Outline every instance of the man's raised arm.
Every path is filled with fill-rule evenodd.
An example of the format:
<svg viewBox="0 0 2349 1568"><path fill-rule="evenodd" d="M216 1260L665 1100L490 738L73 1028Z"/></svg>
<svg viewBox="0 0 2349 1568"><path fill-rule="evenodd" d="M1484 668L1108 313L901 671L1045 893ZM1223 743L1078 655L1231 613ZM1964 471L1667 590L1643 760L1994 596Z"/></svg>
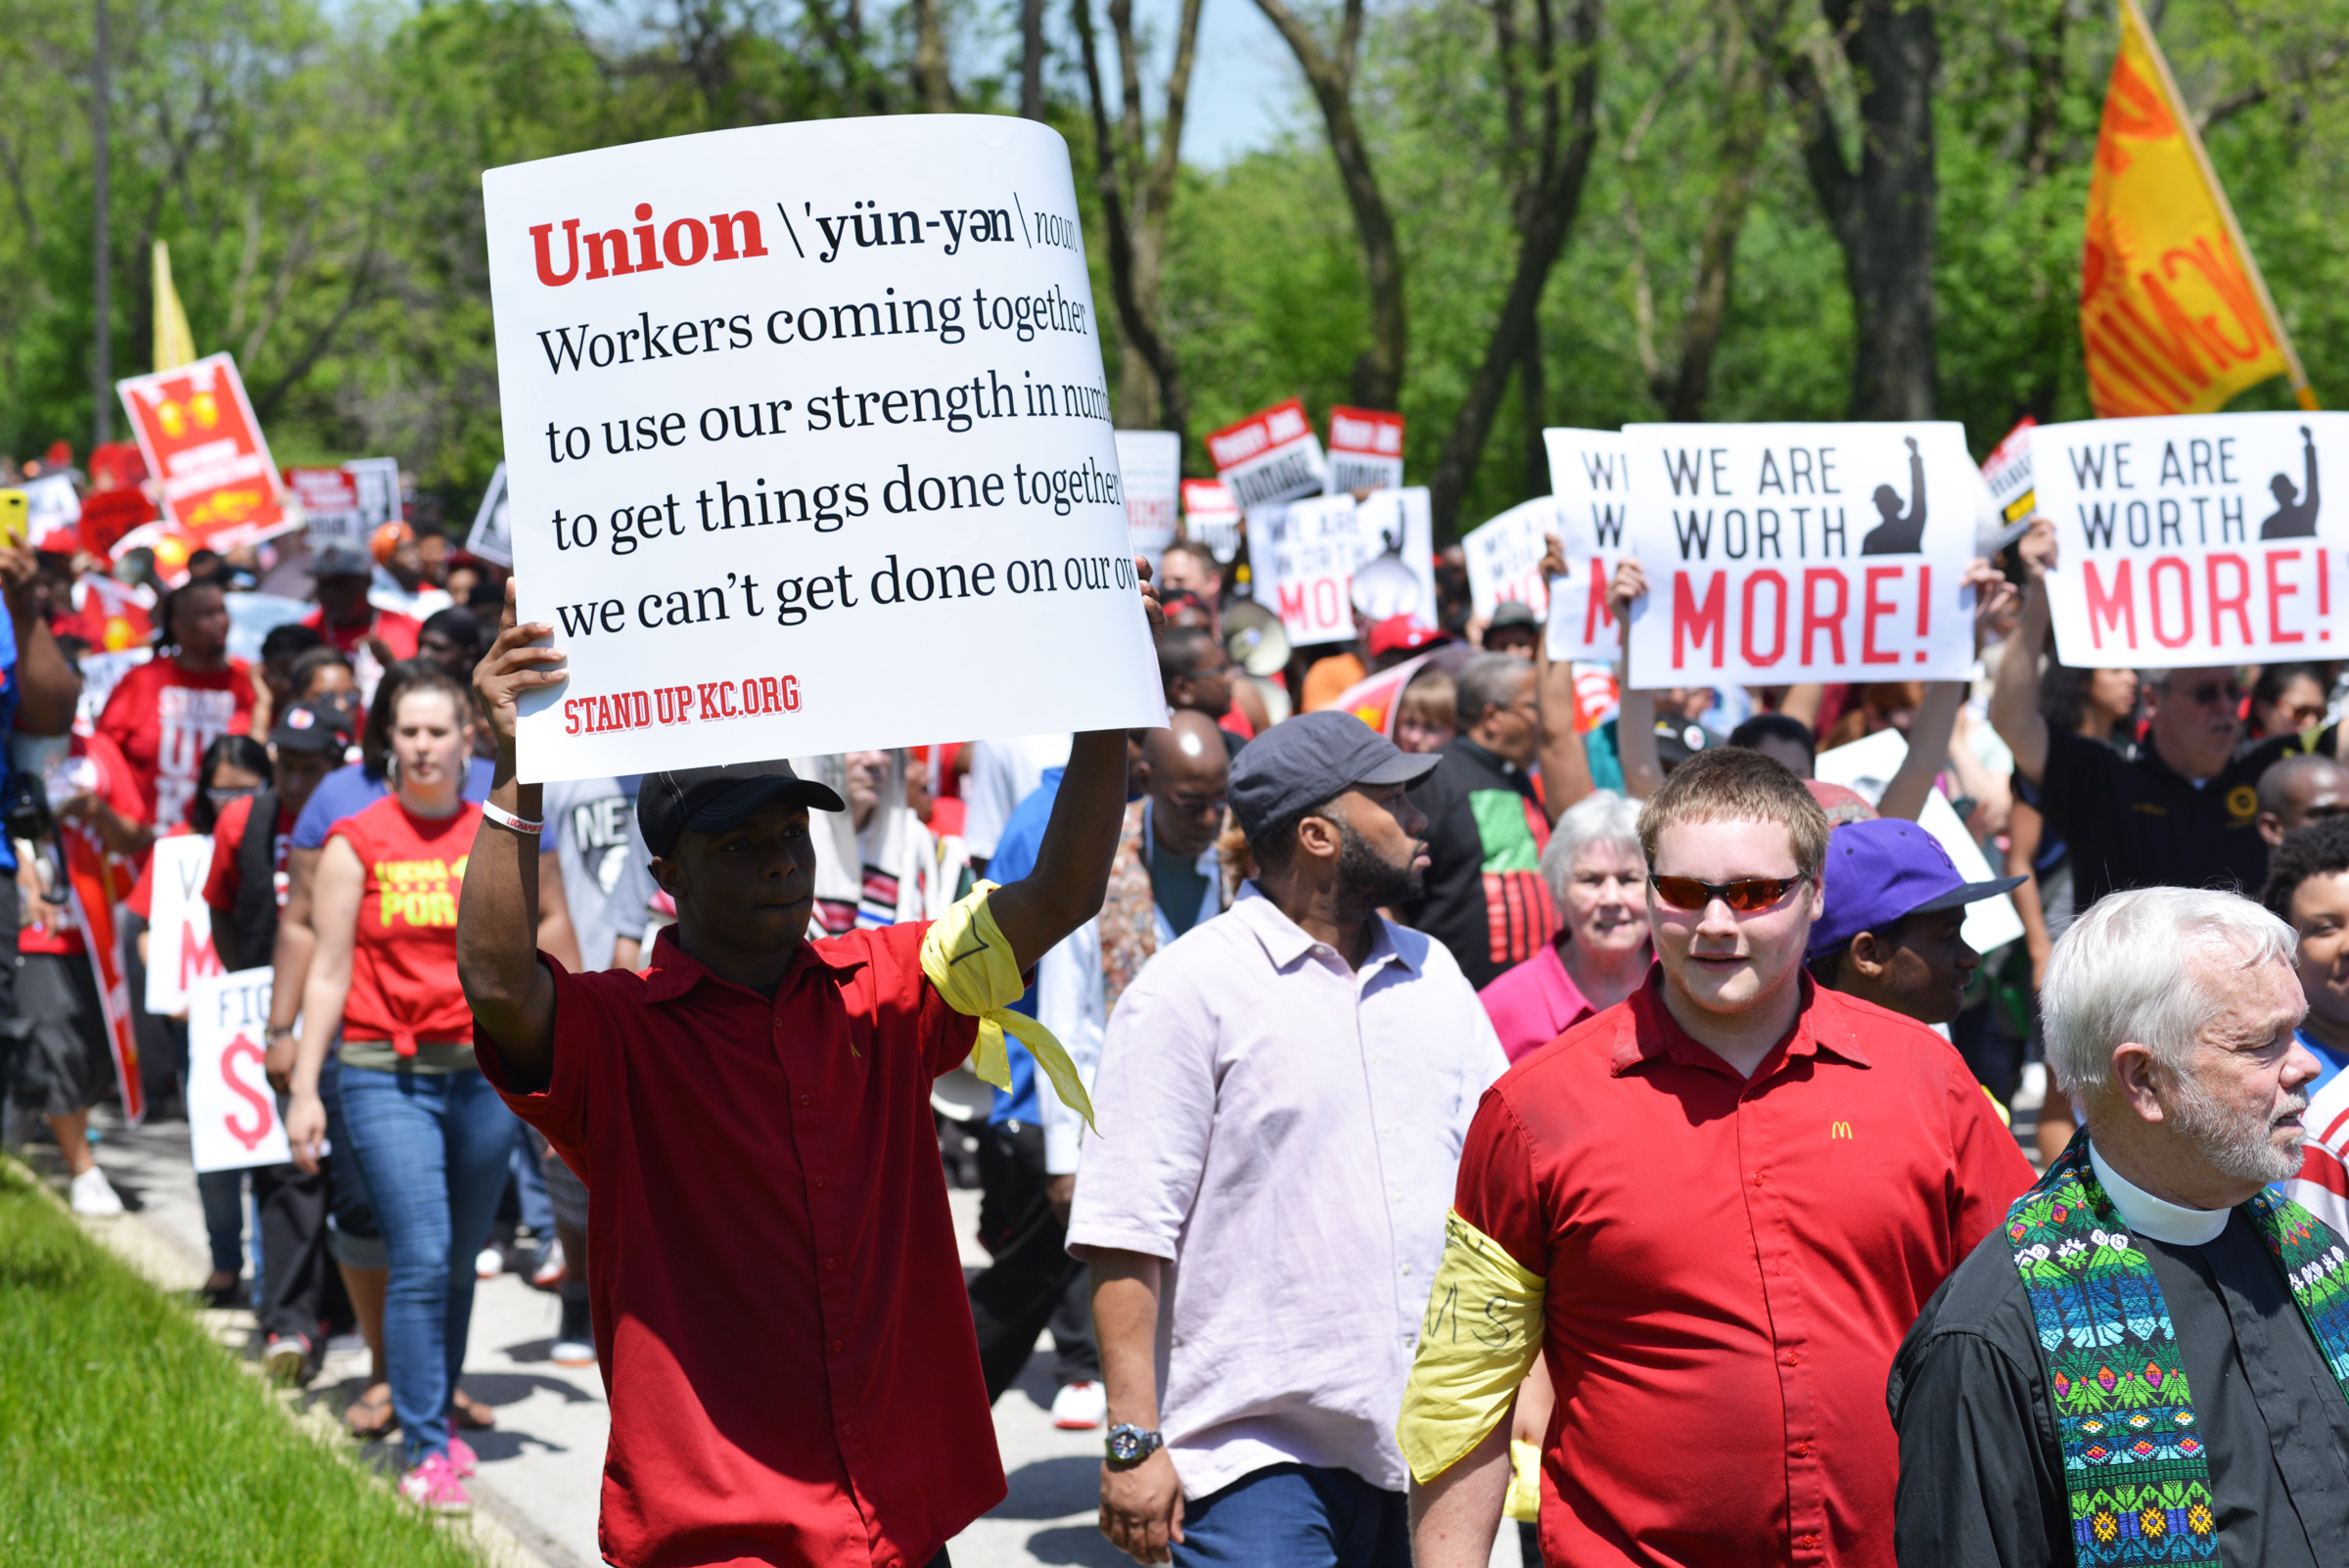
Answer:
<svg viewBox="0 0 2349 1568"><path fill-rule="evenodd" d="M1078 733L1033 872L1024 879L996 891L989 906L1022 972L1029 971L1061 941L1100 911L1120 837L1127 801L1127 736L1124 730ZM1135 557L1139 595L1153 640L1164 631L1164 620L1147 561Z"/></svg>
<svg viewBox="0 0 2349 1568"><path fill-rule="evenodd" d="M469 1005L488 1043L501 1058L508 1082L517 1089L537 1090L552 1081L553 980L536 958L540 845L537 834L522 833L484 816L473 845L461 892L457 932L457 968ZM517 624L510 581L498 636L474 672L477 703L498 740L490 805L515 817L535 822L543 817L542 786L517 783L515 724L519 694L566 679L559 651L530 645L553 630L544 623Z"/></svg>
<svg viewBox="0 0 2349 1568"><path fill-rule="evenodd" d="M1999 667L1988 706L1993 728L2013 754L2016 772L2037 785L2043 776L2050 747L2050 727L2039 708L2040 673L2039 655L2048 634L2050 612L2045 575L2056 560L2056 535L2052 520L2035 517L2018 549L2027 577L2021 614Z"/></svg>

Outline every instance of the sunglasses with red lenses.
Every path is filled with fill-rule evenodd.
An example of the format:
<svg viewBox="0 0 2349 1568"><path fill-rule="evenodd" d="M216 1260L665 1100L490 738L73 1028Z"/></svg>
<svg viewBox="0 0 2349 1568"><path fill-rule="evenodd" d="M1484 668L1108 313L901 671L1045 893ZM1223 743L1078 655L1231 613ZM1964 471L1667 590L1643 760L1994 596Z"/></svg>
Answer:
<svg viewBox="0 0 2349 1568"><path fill-rule="evenodd" d="M1716 898L1740 914L1758 913L1778 903L1790 891L1809 880L1804 874L1782 879L1758 878L1719 884L1688 877L1650 875L1649 884L1668 906L1687 912L1702 912Z"/></svg>

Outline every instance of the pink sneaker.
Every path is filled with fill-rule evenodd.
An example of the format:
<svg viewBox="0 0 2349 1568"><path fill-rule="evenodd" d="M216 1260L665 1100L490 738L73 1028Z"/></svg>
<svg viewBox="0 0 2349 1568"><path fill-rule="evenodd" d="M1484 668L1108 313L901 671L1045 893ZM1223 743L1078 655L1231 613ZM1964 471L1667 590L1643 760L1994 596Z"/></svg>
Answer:
<svg viewBox="0 0 2349 1568"><path fill-rule="evenodd" d="M470 1499L462 1485L457 1471L445 1455L430 1455L404 1475L399 1484L399 1494L413 1503L430 1511L446 1514L462 1514L470 1511Z"/></svg>
<svg viewBox="0 0 2349 1568"><path fill-rule="evenodd" d="M448 1439L447 1455L451 1467L459 1478L469 1478L475 1474L478 1466L478 1459L475 1453L466 1442L452 1433Z"/></svg>

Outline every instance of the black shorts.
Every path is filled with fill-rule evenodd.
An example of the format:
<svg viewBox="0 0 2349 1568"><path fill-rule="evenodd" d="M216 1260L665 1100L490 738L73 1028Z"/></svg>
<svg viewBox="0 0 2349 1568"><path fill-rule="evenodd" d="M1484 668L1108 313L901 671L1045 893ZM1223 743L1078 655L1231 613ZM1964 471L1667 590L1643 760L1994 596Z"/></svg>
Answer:
<svg viewBox="0 0 2349 1568"><path fill-rule="evenodd" d="M115 1073L99 996L86 954L19 953L14 962L16 1015L24 1037L7 1039L9 1095L22 1112L53 1117L70 1115L98 1103L115 1087Z"/></svg>

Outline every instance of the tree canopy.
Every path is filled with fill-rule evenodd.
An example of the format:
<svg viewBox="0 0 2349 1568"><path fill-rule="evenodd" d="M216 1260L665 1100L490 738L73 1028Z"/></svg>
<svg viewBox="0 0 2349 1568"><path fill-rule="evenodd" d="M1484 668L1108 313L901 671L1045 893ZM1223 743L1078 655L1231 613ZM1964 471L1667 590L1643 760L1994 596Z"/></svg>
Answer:
<svg viewBox="0 0 2349 1568"><path fill-rule="evenodd" d="M166 240L200 351L234 351L280 462L391 453L465 512L501 455L479 179L483 168L587 148L739 124L877 113L1013 113L1040 38L1041 114L1070 140L1122 424L1180 423L1188 472L1205 472L1204 433L1293 394L1317 415L1398 375L1413 483L1451 462L1447 522L1463 528L1545 487L1539 428L1662 419L1828 419L1924 411L1963 421L1978 454L2025 412L2044 420L2088 417L2076 315L2083 207L2116 26L2102 0L1440 0L1265 6L1328 80L1295 69L1296 130L1222 168L1162 165L1166 72L1178 21L1113 0L1099 28L1088 6L985 8L970 0L436 0L396 7L297 0L115 0L110 6L113 326L117 376L148 368L151 241ZM2339 245L2349 129L2349 0L2174 0L2148 10L2319 393L2349 399L2349 250ZM93 9L88 0L0 0L11 113L0 119L0 452L87 443L92 423ZM1118 311L1112 254L1147 270ZM1382 255L1361 173L1393 232ZM2289 406L2276 382L2238 406Z"/></svg>

